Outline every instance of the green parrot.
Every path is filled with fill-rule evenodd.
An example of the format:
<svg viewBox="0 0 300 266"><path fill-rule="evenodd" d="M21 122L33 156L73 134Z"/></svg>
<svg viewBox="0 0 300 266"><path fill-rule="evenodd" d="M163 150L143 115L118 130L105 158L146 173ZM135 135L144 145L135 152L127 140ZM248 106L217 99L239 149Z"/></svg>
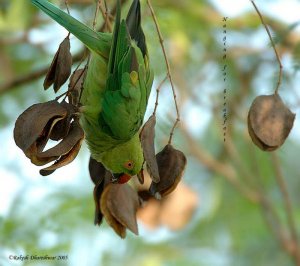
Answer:
<svg viewBox="0 0 300 266"><path fill-rule="evenodd" d="M80 120L91 155L95 160L102 163L113 175L113 183L124 183L141 171L144 160L139 134L143 121L153 81L153 72L149 64L149 59L145 40L145 36L141 27L140 0L134 0L129 10L126 20L121 19L121 7L120 0L117 0L117 13L113 33L96 32L45 0L32 0L32 3L74 35L90 50L91 55L80 101L82 108Z"/></svg>

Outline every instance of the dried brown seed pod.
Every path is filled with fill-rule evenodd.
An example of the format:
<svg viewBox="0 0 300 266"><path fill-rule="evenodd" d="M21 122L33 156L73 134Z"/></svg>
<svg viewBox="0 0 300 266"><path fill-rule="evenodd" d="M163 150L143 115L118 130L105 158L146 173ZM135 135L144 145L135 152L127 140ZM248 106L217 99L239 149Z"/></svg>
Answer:
<svg viewBox="0 0 300 266"><path fill-rule="evenodd" d="M27 109L20 115L16 121L14 131L14 138L17 146L22 149L26 156L30 158L32 154L34 154L43 150L47 142L49 137L49 133L55 124L59 121L65 118L67 114L67 110L56 101L50 101L45 103L35 104Z"/></svg>
<svg viewBox="0 0 300 266"><path fill-rule="evenodd" d="M75 71L74 71L70 78L69 89L68 96L69 102L75 106L77 106L78 105L81 92L85 75L86 71L86 69L79 69Z"/></svg>
<svg viewBox="0 0 300 266"><path fill-rule="evenodd" d="M49 102L33 105L23 112L18 118L15 124L14 133L14 138L17 146L21 148L27 157L30 158L31 162L36 165L44 165L52 161L57 160L54 164L40 171L41 175L48 175L54 172L58 168L72 162L77 155L84 137L84 133L77 119L71 122L75 112L75 109L69 104L65 102L59 103L56 101L49 101ZM52 148L46 151L43 151L50 137L56 140L62 139L62 141Z"/></svg>
<svg viewBox="0 0 300 266"><path fill-rule="evenodd" d="M264 95L256 97L251 106L248 115L248 130L252 140L258 147L264 151L273 151L280 147L284 142L288 136L293 126L295 115L287 108L278 94L274 94L272 95Z"/></svg>
<svg viewBox="0 0 300 266"><path fill-rule="evenodd" d="M71 120L73 119L76 112L76 111L75 107L71 104L64 101L59 104L62 106L67 110L67 112L66 116L55 124L52 129L49 138L50 136L50 139L57 141L67 136L69 132L71 124Z"/></svg>
<svg viewBox="0 0 300 266"><path fill-rule="evenodd" d="M107 171L103 164L97 161L91 157L90 156L89 165L89 171L91 179L95 185L97 185L103 181L105 177L106 171Z"/></svg>
<svg viewBox="0 0 300 266"><path fill-rule="evenodd" d="M57 92L60 88L67 80L69 77L71 73L72 61L72 56L70 52L70 43L69 36L63 40L58 49L55 55L48 71L46 75L46 77L44 81L44 89L46 90L53 84L54 91Z"/></svg>
<svg viewBox="0 0 300 266"><path fill-rule="evenodd" d="M136 213L139 206L139 199L136 191L131 188L128 184L117 184L109 183L104 189L101 197L100 204L101 211L103 214L107 222L115 231L121 238L125 238L126 234L126 227L134 233L138 235L138 229L136 217Z"/></svg>
<svg viewBox="0 0 300 266"><path fill-rule="evenodd" d="M102 221L103 215L100 208L100 200L105 186L111 181L112 177L112 175L110 171L106 170L102 163L101 163L90 157L89 164L89 169L90 177L93 182L95 186L93 193L95 205L95 213L94 224L96 225L100 225Z"/></svg>
<svg viewBox="0 0 300 266"><path fill-rule="evenodd" d="M145 124L142 129L140 136L141 143L143 150L143 152L148 171L152 180L157 183L160 179L157 162L156 163L155 152L154 143L155 133L155 129L156 119L155 115L152 115Z"/></svg>
<svg viewBox="0 0 300 266"><path fill-rule="evenodd" d="M101 211L100 206L100 202L101 198L104 188L104 182L101 182L97 184L94 189L93 194L95 205L95 211L94 224L100 226L100 225L102 222L103 217L103 213Z"/></svg>
<svg viewBox="0 0 300 266"><path fill-rule="evenodd" d="M41 170L40 173L43 175L51 174L53 171L70 163L75 159L80 149L82 142L84 138L84 132L83 130L77 121L73 121L71 125L69 133L59 144L48 150L42 153L38 153L35 157L38 161L41 160L41 161L48 158L52 158L58 156L59 158L54 164L48 167Z"/></svg>
<svg viewBox="0 0 300 266"><path fill-rule="evenodd" d="M152 182L149 189L150 193L157 198L163 197L171 193L175 189L182 177L186 164L186 159L185 155L181 151L174 149L171 144L167 144L162 151L157 154L156 158L158 166L160 178L160 181L157 183Z"/></svg>

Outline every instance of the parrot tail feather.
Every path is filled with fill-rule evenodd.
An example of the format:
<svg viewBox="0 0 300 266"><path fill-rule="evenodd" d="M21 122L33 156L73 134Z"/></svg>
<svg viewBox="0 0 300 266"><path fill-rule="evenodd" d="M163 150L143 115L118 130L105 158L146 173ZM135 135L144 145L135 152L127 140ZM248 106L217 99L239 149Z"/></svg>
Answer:
<svg viewBox="0 0 300 266"><path fill-rule="evenodd" d="M147 49L146 45L145 36L141 27L141 14L140 1L138 0L134 0L129 10L128 14L126 18L126 22L131 39L135 41L140 49L143 55L144 58L147 53Z"/></svg>
<svg viewBox="0 0 300 266"><path fill-rule="evenodd" d="M110 44L104 36L103 34L94 31L90 28L74 18L61 10L46 0L31 0L33 4L53 19L67 30L78 38L86 46L91 50L105 57L108 55L107 50L109 50Z"/></svg>

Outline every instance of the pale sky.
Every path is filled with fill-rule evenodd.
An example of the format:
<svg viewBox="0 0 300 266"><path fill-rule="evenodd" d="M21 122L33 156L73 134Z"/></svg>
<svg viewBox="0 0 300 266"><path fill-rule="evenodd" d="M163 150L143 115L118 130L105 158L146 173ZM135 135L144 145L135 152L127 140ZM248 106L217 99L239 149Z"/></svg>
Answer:
<svg viewBox="0 0 300 266"><path fill-rule="evenodd" d="M14 122L13 120L9 127L0 131L0 139L5 141L1 144L0 163L0 216L6 216L8 212L16 194L21 190L23 186L30 184L29 194L27 198L30 201L41 201L44 196L52 189L58 186L67 184L80 187L84 183L86 183L86 187L82 188L92 190L92 184L88 181L88 177L82 176L82 169L88 165L80 166L77 159L69 166L61 168L49 177L43 177L39 175L38 167L31 164L29 160L14 143L12 136ZM262 0L255 3L260 7L262 13L274 16L288 23L292 23L300 21L300 1L292 0L270 1ZM226 16L233 17L241 14L246 11L253 10L252 5L249 0L211 0L220 11ZM33 31L30 37L34 42L42 42L46 40L57 40L57 43L50 48L54 53L60 40L65 37L66 32L62 27L50 25L56 30L41 29ZM199 123L186 123L190 125L190 131L199 132L200 128L205 128L209 122L211 118L203 116L201 120L195 118L199 117L199 108L190 108L189 113L184 115L187 121L199 121ZM13 168L6 167L13 162ZM82 178L85 178L87 182L82 182ZM74 248L80 244L76 242ZM104 231L101 236L106 236ZM16 175L22 173L22 177ZM82 238L78 238L78 241L82 241ZM89 158L85 158L87 163ZM106 235L109 239L110 236Z"/></svg>

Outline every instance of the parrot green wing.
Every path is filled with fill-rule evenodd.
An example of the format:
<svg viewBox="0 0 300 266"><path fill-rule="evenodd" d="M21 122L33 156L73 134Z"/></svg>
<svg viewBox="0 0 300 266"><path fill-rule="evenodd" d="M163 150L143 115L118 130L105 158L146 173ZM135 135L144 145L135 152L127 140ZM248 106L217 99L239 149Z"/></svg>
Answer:
<svg viewBox="0 0 300 266"><path fill-rule="evenodd" d="M134 0L128 13L126 21L124 20L120 21L120 7L118 9L114 30L112 42L112 47L110 52L108 68L108 76L102 104L102 111L99 117L99 122L105 132L117 139L125 141L133 137L138 131L142 125L153 80L153 73L149 66L148 57L144 34L141 27L140 4L138 0Z"/></svg>

